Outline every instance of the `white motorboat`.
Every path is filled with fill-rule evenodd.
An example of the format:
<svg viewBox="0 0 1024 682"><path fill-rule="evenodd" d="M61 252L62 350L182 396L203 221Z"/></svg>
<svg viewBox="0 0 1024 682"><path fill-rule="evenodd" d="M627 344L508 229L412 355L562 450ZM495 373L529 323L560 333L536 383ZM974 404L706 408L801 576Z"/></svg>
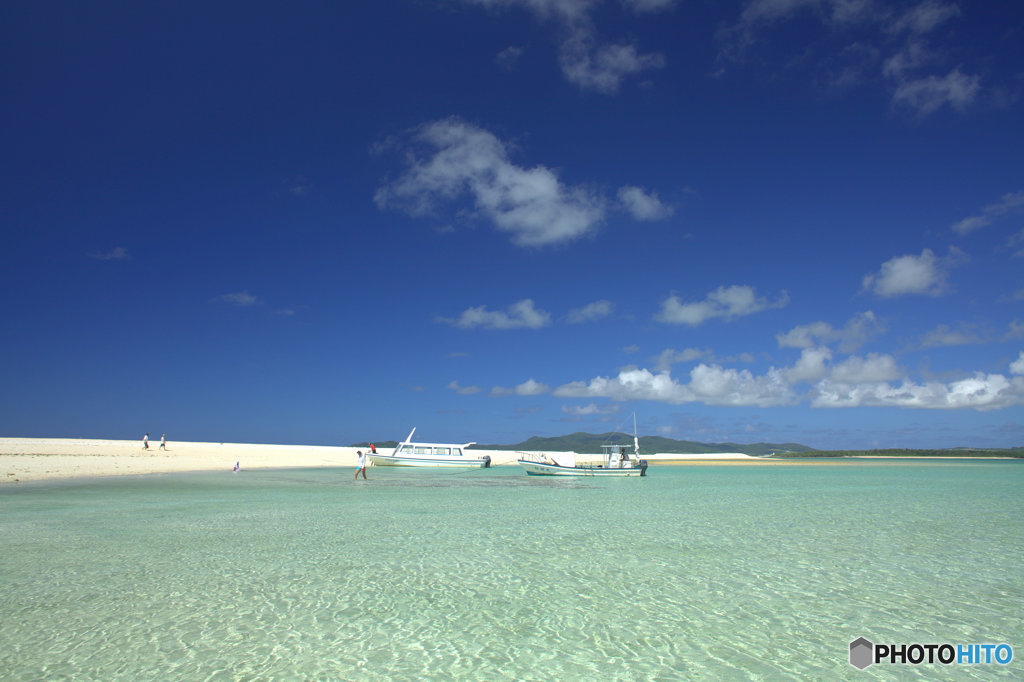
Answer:
<svg viewBox="0 0 1024 682"><path fill-rule="evenodd" d="M476 442L457 444L412 442L411 439L416 429L413 428L406 440L396 446L391 454L369 453L368 457L374 465L381 466L444 467L489 467L491 463L490 456L485 456L478 458L467 452L468 448Z"/></svg>
<svg viewBox="0 0 1024 682"><path fill-rule="evenodd" d="M579 455L573 452L565 453L519 453L523 456L516 461L531 475L578 476L646 476L648 465L647 461L640 458L638 438L636 434L636 423L634 414L634 431L633 458L628 453L629 445L602 445L602 455Z"/></svg>

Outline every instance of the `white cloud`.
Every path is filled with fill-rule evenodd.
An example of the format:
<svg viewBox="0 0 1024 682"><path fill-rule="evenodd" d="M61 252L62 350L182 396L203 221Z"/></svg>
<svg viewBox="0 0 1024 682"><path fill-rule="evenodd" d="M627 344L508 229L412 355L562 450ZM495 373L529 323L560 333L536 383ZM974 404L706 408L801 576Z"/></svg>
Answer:
<svg viewBox="0 0 1024 682"><path fill-rule="evenodd" d="M513 69L518 62L525 50L522 46L517 46L513 45L506 48L497 54L496 59L497 64L504 70L509 71Z"/></svg>
<svg viewBox="0 0 1024 682"><path fill-rule="evenodd" d="M1024 375L1024 351L1021 351L1017 359L1010 366L1010 372L1015 375Z"/></svg>
<svg viewBox="0 0 1024 682"><path fill-rule="evenodd" d="M897 380L904 374L891 355L882 355L871 353L865 358L852 356L837 364L831 370L829 378L833 381L846 384L863 384Z"/></svg>
<svg viewBox="0 0 1024 682"><path fill-rule="evenodd" d="M491 392L492 395L497 396L513 395L524 396L534 396L544 394L550 392L550 388L548 385L538 382L531 378L511 389L500 387L494 387Z"/></svg>
<svg viewBox="0 0 1024 682"><path fill-rule="evenodd" d="M471 307L462 312L458 318L437 318L438 321L448 323L458 327L467 329L481 327L488 329L510 329L525 328L536 329L549 325L551 321L551 315L543 310L537 310L532 299L523 299L511 305L504 311L490 311L484 306Z"/></svg>
<svg viewBox="0 0 1024 682"><path fill-rule="evenodd" d="M991 220L983 216L970 216L959 221L952 226L952 230L959 234L964 235L991 224Z"/></svg>
<svg viewBox="0 0 1024 682"><path fill-rule="evenodd" d="M1024 190L1003 195L1000 200L984 207L979 215L970 216L959 221L952 226L953 231L961 235L965 235L980 228L990 225L994 218L1010 212L1016 212L1024 207Z"/></svg>
<svg viewBox="0 0 1024 682"><path fill-rule="evenodd" d="M673 324L699 325L710 319L717 318L728 320L770 309L781 308L787 305L789 300L788 293L783 291L775 301L757 296L753 287L741 285L735 285L727 287L723 286L713 291L702 301L685 303L675 295L669 296L662 304L662 310L654 317L658 321Z"/></svg>
<svg viewBox="0 0 1024 682"><path fill-rule="evenodd" d="M626 368L613 377L596 377L588 381L575 381L558 387L552 392L556 397L577 398L604 398L618 401L643 400L673 404L698 402L710 405L767 407L796 404L806 399L812 407L860 407L865 406L931 409L966 409L989 410L1024 404L1024 350L1009 366L1011 376L978 372L969 377L947 383L937 382L917 383L907 378L892 356L872 353L865 357L851 356L830 367L831 352L826 348L803 349L800 358L793 367L781 369L771 368L763 375L703 363L692 369L687 383L674 379L668 371L656 372L640 368ZM797 395L793 385L800 382L812 383L811 390L804 396Z"/></svg>
<svg viewBox="0 0 1024 682"><path fill-rule="evenodd" d="M582 406L570 406L564 405L560 408L563 413L575 416L601 416L615 414L621 410L620 406L613 404L600 406L592 402Z"/></svg>
<svg viewBox="0 0 1024 682"><path fill-rule="evenodd" d="M656 192L647 193L641 188L633 186L623 186L618 191L618 198L623 207L637 220L644 221L660 220L673 214L673 208L661 202Z"/></svg>
<svg viewBox="0 0 1024 682"><path fill-rule="evenodd" d="M261 302L257 297L250 294L245 290L240 292L227 293L215 297L212 301L225 303L240 307L248 307L260 304Z"/></svg>
<svg viewBox="0 0 1024 682"><path fill-rule="evenodd" d="M598 300L576 309L570 310L567 317L567 321L571 324L577 324L597 320L611 315L614 309L614 304L607 300Z"/></svg>
<svg viewBox="0 0 1024 682"><path fill-rule="evenodd" d="M665 10L672 8L677 0L622 0L623 4L633 9L637 12L653 12Z"/></svg>
<svg viewBox="0 0 1024 682"><path fill-rule="evenodd" d="M926 0L908 11L901 17L889 25L889 30L894 33L905 32L920 35L930 32L943 23L961 14L959 7L955 4L931 0Z"/></svg>
<svg viewBox="0 0 1024 682"><path fill-rule="evenodd" d="M661 372L670 370L673 365L678 363L689 362L703 358L711 357L712 353L708 350L702 350L695 348L688 348L681 350L666 348L655 359L655 371Z"/></svg>
<svg viewBox="0 0 1024 682"><path fill-rule="evenodd" d="M913 80L906 80L899 85L893 95L894 103L909 106L924 115L932 113L947 103L954 108L963 109L975 99L980 89L980 79L976 76L964 75L958 68L941 78L933 75Z"/></svg>
<svg viewBox="0 0 1024 682"><path fill-rule="evenodd" d="M312 191L312 185L304 176L301 175L285 180L285 185L288 192L294 196L299 197L307 196Z"/></svg>
<svg viewBox="0 0 1024 682"><path fill-rule="evenodd" d="M478 393L482 390L479 386L461 386L455 379L449 383L447 387L452 390L461 395L470 395Z"/></svg>
<svg viewBox="0 0 1024 682"><path fill-rule="evenodd" d="M945 44L942 49L930 49L926 38L938 28L961 14L957 4L935 0L925 0L902 12L890 5L866 0L754 0L745 6L737 23L718 32L724 58L742 59L771 28L785 21L815 19L843 38L835 43L842 46L831 52L822 52L820 42L801 47L805 52L798 58L803 61L814 59L833 74L831 78L836 83L874 80L860 74L881 65L881 73L893 88L892 101L894 105L910 107L922 115L930 114L947 104L958 109L964 109L975 100L982 88L979 77L965 73L958 67L944 76L922 72L925 68L946 59L950 51Z"/></svg>
<svg viewBox="0 0 1024 682"><path fill-rule="evenodd" d="M1009 367L1012 377L978 372L969 377L947 383L935 382L917 383L905 377L896 385L901 373L891 356L872 355L865 359L851 358L833 371L830 377L816 384L809 396L811 407L862 407L866 406L929 409L966 409L989 410L1024 404L1024 375L1024 351Z"/></svg>
<svg viewBox="0 0 1024 682"><path fill-rule="evenodd" d="M949 270L964 259L963 252L951 247L949 256L940 259L929 249L924 249L920 256L908 255L893 258L883 264L878 273L868 274L863 278L863 288L886 298L910 294L937 296L945 292Z"/></svg>
<svg viewBox="0 0 1024 682"><path fill-rule="evenodd" d="M454 117L422 125L412 137L421 150L427 149L426 157L411 149L407 156L407 169L398 179L379 188L374 198L379 208L400 208L415 216L430 213L439 203L469 196L478 215L488 220L499 230L510 234L514 243L523 246L540 246L573 240L592 230L604 218L604 199L585 189L562 184L552 170L543 166L524 168L510 162L505 145L490 132Z"/></svg>
<svg viewBox="0 0 1024 682"><path fill-rule="evenodd" d="M595 8L601 0L462 0L467 3L479 5L492 9L511 7L522 7L543 21L554 21L562 37L559 52L559 62L566 79L584 89L610 94L616 93L626 77L664 65L664 56L655 53L641 54L634 45L620 44L605 44L600 40L592 16ZM647 13L669 9L674 5L673 0L624 0L622 4L637 13Z"/></svg>
<svg viewBox="0 0 1024 682"><path fill-rule="evenodd" d="M683 384L673 379L669 372L653 373L646 369L624 369L615 377L596 377L588 382L576 381L559 387L553 392L556 397L590 398L608 398L616 400L647 400L677 404L692 402L702 402L709 405L766 406L792 404L796 398L779 372L773 369L763 376L757 377L747 370L727 369L717 365L707 365L702 363L691 370L689 383Z"/></svg>
<svg viewBox="0 0 1024 682"><path fill-rule="evenodd" d="M828 373L828 363L832 357L831 351L825 347L804 348L799 358L793 367L785 370L784 375L790 383L807 382L813 382L823 379Z"/></svg>
<svg viewBox="0 0 1024 682"><path fill-rule="evenodd" d="M566 79L584 89L607 94L615 94L626 77L650 69L663 67L665 62L664 57L656 53L641 54L634 45L619 44L615 45L597 43L595 33L590 25L577 27L569 38L562 43L559 53L559 62Z"/></svg>
<svg viewBox="0 0 1024 682"><path fill-rule="evenodd" d="M871 310L852 317L841 330L836 330L828 323L821 321L798 326L785 333L776 334L776 339L780 347L810 348L823 343L827 344L837 342L839 351L846 353L854 352L871 338L883 332L883 327Z"/></svg>
<svg viewBox="0 0 1024 682"><path fill-rule="evenodd" d="M1013 257L1024 257L1024 228L1007 239L1007 246L1014 251Z"/></svg>
<svg viewBox="0 0 1024 682"><path fill-rule="evenodd" d="M900 81L905 80L910 74L937 59L937 55L925 46L924 41L910 40L903 49L885 60L882 69L883 76Z"/></svg>
<svg viewBox="0 0 1024 682"><path fill-rule="evenodd" d="M870 406L933 409L966 409L989 410L1024 404L1024 377L1015 377L1011 379L999 374L987 374L979 372L970 378L945 384L937 382L919 384L906 380L898 385L885 383L853 385L827 380L817 384L811 403L812 407L857 407Z"/></svg>
<svg viewBox="0 0 1024 682"><path fill-rule="evenodd" d="M924 335L921 344L921 348L940 347L947 347L965 345L972 345L985 343L985 339L970 327L962 325L956 330L945 324L940 324L935 329L931 330Z"/></svg>
<svg viewBox="0 0 1024 682"><path fill-rule="evenodd" d="M121 247L114 247L111 251L105 252L101 252L90 254L91 258L99 260L128 260L132 258L125 248Z"/></svg>

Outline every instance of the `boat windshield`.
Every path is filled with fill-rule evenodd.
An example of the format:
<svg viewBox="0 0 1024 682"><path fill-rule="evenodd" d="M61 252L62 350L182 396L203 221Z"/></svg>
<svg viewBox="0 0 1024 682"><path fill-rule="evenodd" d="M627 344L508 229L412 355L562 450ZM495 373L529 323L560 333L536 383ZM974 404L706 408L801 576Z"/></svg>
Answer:
<svg viewBox="0 0 1024 682"><path fill-rule="evenodd" d="M419 445L409 444L402 444L399 450L399 454L403 456L417 455L420 456L461 456L462 452L461 448L453 448L449 446Z"/></svg>

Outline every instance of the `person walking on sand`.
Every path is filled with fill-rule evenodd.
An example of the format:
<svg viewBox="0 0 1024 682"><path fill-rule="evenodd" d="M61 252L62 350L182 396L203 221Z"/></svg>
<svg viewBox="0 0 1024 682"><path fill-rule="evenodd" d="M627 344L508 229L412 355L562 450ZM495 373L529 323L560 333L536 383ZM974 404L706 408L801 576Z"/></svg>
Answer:
<svg viewBox="0 0 1024 682"><path fill-rule="evenodd" d="M148 450L149 448L148 443L149 435L150 434L146 433L143 438L143 444L142 446L144 450Z"/></svg>
<svg viewBox="0 0 1024 682"><path fill-rule="evenodd" d="M164 450L166 450L166 434L162 434L161 440L160 444L159 449Z"/></svg>
<svg viewBox="0 0 1024 682"><path fill-rule="evenodd" d="M354 480L358 480L359 475L361 472L365 481L366 477L366 458L365 454L361 451L357 451L357 469L355 473Z"/></svg>

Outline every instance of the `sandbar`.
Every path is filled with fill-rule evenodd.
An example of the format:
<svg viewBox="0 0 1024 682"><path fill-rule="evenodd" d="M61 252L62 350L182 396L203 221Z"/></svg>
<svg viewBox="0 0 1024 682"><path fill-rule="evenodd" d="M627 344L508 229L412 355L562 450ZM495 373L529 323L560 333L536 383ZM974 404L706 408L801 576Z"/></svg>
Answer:
<svg viewBox="0 0 1024 682"><path fill-rule="evenodd" d="M237 461L241 469L355 467L358 447L341 446L293 445L167 441L167 449L159 449L159 439L149 441L149 449L143 449L141 441L62 438L8 438L0 438L0 485L32 481L202 471L231 471ZM654 464L767 462L763 459L738 453L713 453L696 455L641 455ZM494 465L515 465L520 453L514 451L474 450L474 454L489 455Z"/></svg>

